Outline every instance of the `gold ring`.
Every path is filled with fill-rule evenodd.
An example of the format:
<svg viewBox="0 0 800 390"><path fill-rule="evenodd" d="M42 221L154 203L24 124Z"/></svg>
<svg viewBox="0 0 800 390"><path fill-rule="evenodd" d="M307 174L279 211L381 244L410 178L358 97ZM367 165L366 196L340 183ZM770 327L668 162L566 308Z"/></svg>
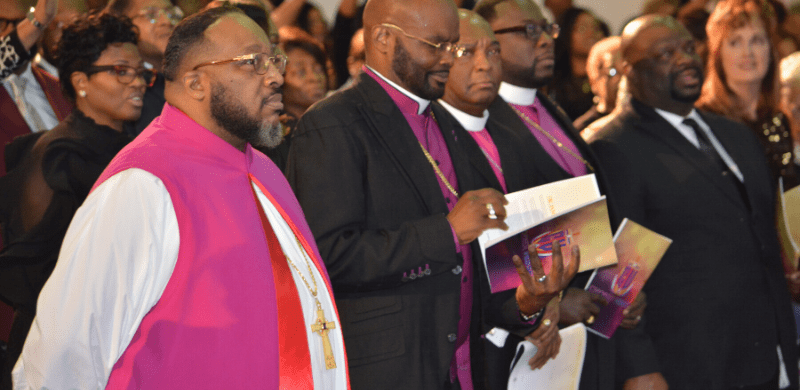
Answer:
<svg viewBox="0 0 800 390"><path fill-rule="evenodd" d="M549 319L544 319L542 325L545 326L550 326L551 324L551 320Z"/></svg>
<svg viewBox="0 0 800 390"><path fill-rule="evenodd" d="M595 319L595 318L592 314L585 322L590 325L594 323Z"/></svg>
<svg viewBox="0 0 800 390"><path fill-rule="evenodd" d="M492 204L487 202L486 207L489 212L488 218L491 219L497 219L497 216Z"/></svg>

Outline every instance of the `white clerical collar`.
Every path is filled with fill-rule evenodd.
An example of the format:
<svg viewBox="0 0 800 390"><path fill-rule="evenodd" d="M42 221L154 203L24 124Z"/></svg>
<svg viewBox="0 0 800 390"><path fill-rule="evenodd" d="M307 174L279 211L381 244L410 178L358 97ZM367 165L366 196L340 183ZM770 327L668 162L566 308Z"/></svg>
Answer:
<svg viewBox="0 0 800 390"><path fill-rule="evenodd" d="M530 106L535 102L537 89L535 88L526 88L510 84L505 82L501 82L498 93L506 102L517 105L524 106Z"/></svg>
<svg viewBox="0 0 800 390"><path fill-rule="evenodd" d="M418 103L419 106L418 111L418 115L422 115L422 114L430 103L430 101L422 98L408 91L385 77L377 71L366 64L365 66L369 69L375 74L391 86Z"/></svg>
<svg viewBox="0 0 800 390"><path fill-rule="evenodd" d="M485 127L489 117L489 113L488 110L484 110L482 117L476 117L460 110L454 107L440 98L438 101L467 131L474 132L482 131Z"/></svg>

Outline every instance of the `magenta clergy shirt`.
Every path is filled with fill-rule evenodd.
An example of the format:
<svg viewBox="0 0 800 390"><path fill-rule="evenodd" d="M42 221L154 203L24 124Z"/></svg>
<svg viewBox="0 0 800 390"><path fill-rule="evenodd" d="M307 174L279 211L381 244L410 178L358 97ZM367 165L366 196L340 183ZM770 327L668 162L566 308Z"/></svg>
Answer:
<svg viewBox="0 0 800 390"><path fill-rule="evenodd" d="M525 106L509 103L513 107L520 111L523 115L530 119L539 123L540 127L551 135L577 156L581 154L574 142L570 139L564 131L541 103L540 99L536 98L532 106ZM551 139L535 128L523 116L522 120L545 150L551 157L555 161L567 172L573 176L580 176L588 174L587 169L583 162L556 145Z"/></svg>
<svg viewBox="0 0 800 390"><path fill-rule="evenodd" d="M423 113L419 115L419 103L393 86L369 68L363 67L364 71L374 79L389 95L407 120L416 138L432 157L447 180L457 193L459 189L456 176L449 152L440 128L431 111L430 103ZM453 362L451 366L451 382L458 378L462 390L472 390L469 344L469 333L472 304L472 252L469 245L459 245L454 233L457 248L463 257L463 263L458 330L456 342L456 350ZM437 173L437 179L447 204L448 210L452 211L458 199L447 187Z"/></svg>

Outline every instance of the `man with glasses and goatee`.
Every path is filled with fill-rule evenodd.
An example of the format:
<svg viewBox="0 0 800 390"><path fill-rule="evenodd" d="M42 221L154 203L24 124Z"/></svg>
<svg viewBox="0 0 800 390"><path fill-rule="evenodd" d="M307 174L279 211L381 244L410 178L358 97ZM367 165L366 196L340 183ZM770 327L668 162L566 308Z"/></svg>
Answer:
<svg viewBox="0 0 800 390"><path fill-rule="evenodd" d="M540 90L552 80L554 65L554 40L560 32L559 25L548 22L537 5L532 0L482 0L477 3L474 10L488 21L500 45L503 74L498 94L502 101L494 105L492 116L502 117L528 129L529 154L535 159L534 166L543 182L551 182L594 173L597 177L601 192L606 190L604 173L598 169L598 162L565 113ZM581 389L643 388L652 385L659 390L664 383L652 360L637 358L643 356L652 356L652 348L636 342L645 305L644 294L640 294L632 306L626 310L622 325L610 341L591 334L588 336L587 349L580 385ZM565 291L560 307L560 325L568 326L581 321L590 326L606 301L600 296L583 290L592 272L585 272L577 275ZM614 194L608 194L609 212L614 213Z"/></svg>
<svg viewBox="0 0 800 390"><path fill-rule="evenodd" d="M453 0L369 0L364 11L365 68L355 85L316 104L301 117L294 136L286 172L316 237L330 275L340 311L353 389L486 389L480 328L483 320L527 335L543 323L542 311L574 275L576 260L565 270L557 265L551 274L532 277L520 262L520 288L491 295L476 239L487 228L505 228L504 196L495 189L479 187L472 168L458 144L463 141L436 119L448 113L429 104L443 95L459 40L459 18Z"/></svg>
<svg viewBox="0 0 800 390"><path fill-rule="evenodd" d="M273 48L264 30L239 10L225 6L197 13L177 26L167 46L164 67L166 104L159 118L111 161L73 220L65 238L57 264L38 301L37 315L14 373L15 388L85 389L104 388L176 389L348 389L348 376L341 328L328 277L298 203L279 169L251 145L273 147L280 143L282 134L278 120L286 59Z"/></svg>

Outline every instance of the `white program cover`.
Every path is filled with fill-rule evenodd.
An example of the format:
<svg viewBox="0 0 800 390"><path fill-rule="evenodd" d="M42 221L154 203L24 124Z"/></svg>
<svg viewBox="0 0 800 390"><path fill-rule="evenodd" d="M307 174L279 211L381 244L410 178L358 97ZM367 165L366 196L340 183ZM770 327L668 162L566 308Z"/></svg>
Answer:
<svg viewBox="0 0 800 390"><path fill-rule="evenodd" d="M577 390L579 385L583 362L585 357L587 335L586 328L582 323L577 323L559 331L562 341L558 355L553 360L549 360L542 368L533 371L527 363L536 353L538 347L527 341L523 341L518 344L516 357L512 363L509 381L508 390Z"/></svg>

